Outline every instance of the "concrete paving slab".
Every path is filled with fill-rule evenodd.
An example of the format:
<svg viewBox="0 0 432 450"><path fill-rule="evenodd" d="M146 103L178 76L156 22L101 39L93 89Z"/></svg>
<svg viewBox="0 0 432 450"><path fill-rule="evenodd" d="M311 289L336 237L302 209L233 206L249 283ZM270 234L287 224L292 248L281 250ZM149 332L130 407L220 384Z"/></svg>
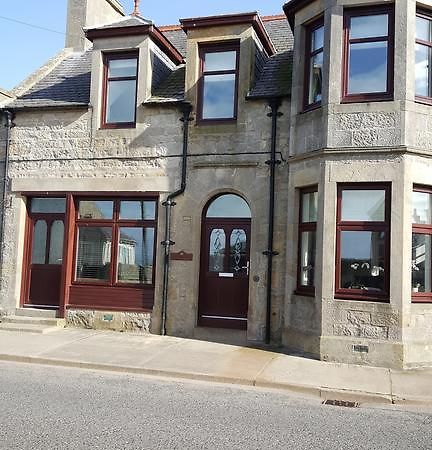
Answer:
<svg viewBox="0 0 432 450"><path fill-rule="evenodd" d="M422 403L427 402L432 404L432 370L428 369L417 369L415 370L400 371L392 370L391 373L392 389L394 398L396 402L412 402L416 403L418 402Z"/></svg>

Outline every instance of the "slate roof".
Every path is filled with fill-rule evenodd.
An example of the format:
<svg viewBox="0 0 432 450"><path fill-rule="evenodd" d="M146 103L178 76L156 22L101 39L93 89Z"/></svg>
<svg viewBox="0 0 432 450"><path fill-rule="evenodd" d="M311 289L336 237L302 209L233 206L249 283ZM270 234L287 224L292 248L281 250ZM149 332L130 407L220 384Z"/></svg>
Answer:
<svg viewBox="0 0 432 450"><path fill-rule="evenodd" d="M124 27L130 27L146 25L152 25L153 23L152 21L144 18L140 16L127 16L118 21L103 25L97 27L93 27L85 28L86 30L90 29L95 30L100 30L117 28Z"/></svg>
<svg viewBox="0 0 432 450"><path fill-rule="evenodd" d="M53 70L24 94L6 105L15 109L40 107L62 107L85 106L89 104L90 92L91 50L81 53L74 53L67 57ZM269 19L264 18L263 23L278 53L267 61L248 98L286 97L290 95L291 83L293 37L287 21L277 16ZM185 69L183 65L175 70L155 88L151 98L147 103L165 103L182 101L184 97L184 89ZM183 56L186 52L186 35L182 29L174 27L161 27L163 33ZM134 26L143 24L144 18L129 17L114 24L104 25L103 27Z"/></svg>

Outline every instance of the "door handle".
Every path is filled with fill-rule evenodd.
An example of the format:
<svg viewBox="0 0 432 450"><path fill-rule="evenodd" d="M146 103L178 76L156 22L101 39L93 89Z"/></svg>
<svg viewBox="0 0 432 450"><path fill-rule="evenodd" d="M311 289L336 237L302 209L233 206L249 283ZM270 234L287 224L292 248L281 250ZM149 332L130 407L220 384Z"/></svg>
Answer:
<svg viewBox="0 0 432 450"><path fill-rule="evenodd" d="M250 263L251 262L247 261L246 266L243 266L240 268L245 269L246 269L246 274L249 275L249 269Z"/></svg>

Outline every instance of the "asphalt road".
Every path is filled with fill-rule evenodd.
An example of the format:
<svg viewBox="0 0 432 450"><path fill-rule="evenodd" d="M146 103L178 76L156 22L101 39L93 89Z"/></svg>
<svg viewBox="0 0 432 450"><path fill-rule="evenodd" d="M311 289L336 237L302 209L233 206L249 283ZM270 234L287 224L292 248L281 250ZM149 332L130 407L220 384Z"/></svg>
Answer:
<svg viewBox="0 0 432 450"><path fill-rule="evenodd" d="M295 398L283 392L205 383L170 381L141 376L0 362L0 449L105 449L351 449L432 449L432 410L412 410L376 407L347 408L321 405L318 400Z"/></svg>

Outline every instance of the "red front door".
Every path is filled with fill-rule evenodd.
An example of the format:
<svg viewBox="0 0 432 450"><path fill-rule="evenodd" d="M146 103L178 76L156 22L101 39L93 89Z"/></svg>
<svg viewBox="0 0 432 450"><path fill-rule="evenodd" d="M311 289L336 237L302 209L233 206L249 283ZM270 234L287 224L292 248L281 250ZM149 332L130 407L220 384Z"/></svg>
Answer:
<svg viewBox="0 0 432 450"><path fill-rule="evenodd" d="M250 219L239 219L205 218L203 226L198 319L198 325L211 327L247 329L250 248Z"/></svg>
<svg viewBox="0 0 432 450"><path fill-rule="evenodd" d="M60 295L61 274L63 258L64 236L64 214L42 213L30 213L29 234L29 259L27 287L24 300L25 306L46 307L59 307Z"/></svg>

